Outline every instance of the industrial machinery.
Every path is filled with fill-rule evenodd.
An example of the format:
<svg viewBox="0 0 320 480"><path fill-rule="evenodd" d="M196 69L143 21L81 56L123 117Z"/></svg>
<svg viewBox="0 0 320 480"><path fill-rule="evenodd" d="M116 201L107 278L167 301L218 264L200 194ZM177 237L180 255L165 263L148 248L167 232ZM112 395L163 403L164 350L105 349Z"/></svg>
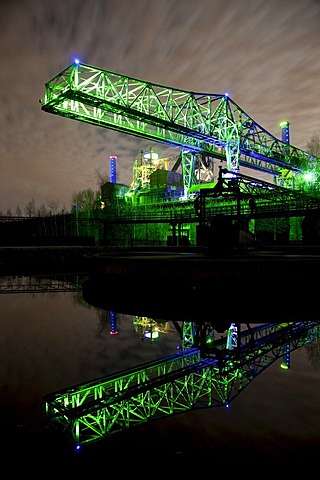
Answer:
<svg viewBox="0 0 320 480"><path fill-rule="evenodd" d="M257 123L226 94L199 93L186 91L152 83L84 64L78 60L46 83L44 98L40 100L42 111L135 136L177 148L177 158L159 159L155 151L144 152L134 161L132 185L115 185L113 173L110 183L103 190L106 221L110 227L107 243L112 245L115 237L120 238L119 232L111 232L111 225L163 223L170 226L170 231L152 233L148 232L149 242L156 242L163 237L170 243L201 245L206 236L204 232L216 216L228 215L233 223L247 222L249 213L251 218L300 218L295 224L286 226L290 230L290 238L301 237L301 217L307 212L319 212L319 158L290 144L289 122L281 122L281 140L275 137ZM118 242L141 244L143 234L136 229L127 227L126 237ZM194 211L193 204L196 199L202 206ZM296 235L297 223L300 230ZM116 157L112 156L114 167ZM195 224L199 225L197 233Z"/></svg>
<svg viewBox="0 0 320 480"><path fill-rule="evenodd" d="M286 369L290 368L290 353L320 338L319 321L300 322L259 324L254 326L237 323L230 324L224 335L214 338L212 325L202 326L200 331L195 323L186 323L182 326L181 351L170 356L127 370L46 395L43 400L43 406L49 425L66 433L76 450L89 443L105 438L146 422L192 410L205 408L226 407L259 375L275 362L280 360L280 366Z"/></svg>
<svg viewBox="0 0 320 480"><path fill-rule="evenodd" d="M145 243L152 233L141 230L148 224L171 225L171 240L182 241L185 231L195 225L197 245L202 245L204 237L212 239L208 227L216 231L225 230L232 236L233 224L220 221L227 218L238 224L238 234L242 223L247 225L251 220L275 217L297 217L320 211L319 188L319 159L309 153L290 145L289 122L281 123L282 139L278 139L259 125L227 95L189 92L140 80L75 61L72 65L47 82L41 105L42 111L176 147L180 151L170 167L170 159L159 159L153 150L135 160L132 184L127 186L110 183L105 186L105 226L112 231L112 226L128 226L131 245L140 235ZM212 322L183 322L178 325L181 338L181 350L173 355L135 368L46 395L42 402L49 423L69 434L77 449L81 446L150 420L198 408L228 406L256 377L277 360L281 360L281 365L289 369L291 352L319 338L319 321L306 320L286 323L264 323L253 327L236 322L229 323L221 338L217 338ZM240 172L241 167L272 177L270 182ZM119 240L122 229L112 232Z"/></svg>

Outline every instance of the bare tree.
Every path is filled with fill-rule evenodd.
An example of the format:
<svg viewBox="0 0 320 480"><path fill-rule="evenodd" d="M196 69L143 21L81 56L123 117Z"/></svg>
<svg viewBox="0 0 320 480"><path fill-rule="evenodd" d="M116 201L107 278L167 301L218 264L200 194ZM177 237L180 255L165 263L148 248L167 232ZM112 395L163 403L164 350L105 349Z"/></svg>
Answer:
<svg viewBox="0 0 320 480"><path fill-rule="evenodd" d="M50 213L55 214L57 214L59 209L59 201L57 200L49 200L45 203L47 203L47 207L49 208Z"/></svg>
<svg viewBox="0 0 320 480"><path fill-rule="evenodd" d="M36 216L36 206L34 198L31 198L33 199L29 201L24 210L25 210L25 214L30 217L32 216Z"/></svg>
<svg viewBox="0 0 320 480"><path fill-rule="evenodd" d="M100 192L98 191L94 191L90 189L87 189L74 194L72 197L72 201L75 209L80 212L86 212L94 210L98 207L98 204L100 196Z"/></svg>
<svg viewBox="0 0 320 480"><path fill-rule="evenodd" d="M15 213L15 216L20 217L22 216L22 213L20 208L19 205L17 205Z"/></svg>
<svg viewBox="0 0 320 480"><path fill-rule="evenodd" d="M43 216L48 216L49 213L45 204L41 204L37 211L38 216L45 217Z"/></svg>
<svg viewBox="0 0 320 480"><path fill-rule="evenodd" d="M95 174L96 172L96 177L98 186L100 187L106 183L110 181L110 179L109 175L105 172L101 173L101 170L97 169L96 168Z"/></svg>
<svg viewBox="0 0 320 480"><path fill-rule="evenodd" d="M313 134L313 135L310 140L307 144L307 152L316 157L319 157L320 159L320 135L318 134Z"/></svg>
<svg viewBox="0 0 320 480"><path fill-rule="evenodd" d="M320 370L320 342L319 340L315 340L309 344L305 346L306 349L308 354L308 358L311 364L315 370Z"/></svg>

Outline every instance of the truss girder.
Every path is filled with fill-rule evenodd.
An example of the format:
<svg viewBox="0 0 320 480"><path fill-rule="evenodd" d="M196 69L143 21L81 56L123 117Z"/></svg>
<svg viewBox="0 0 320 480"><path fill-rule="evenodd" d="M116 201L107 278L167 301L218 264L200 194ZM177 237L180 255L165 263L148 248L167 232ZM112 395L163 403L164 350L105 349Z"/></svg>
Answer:
<svg viewBox="0 0 320 480"><path fill-rule="evenodd" d="M68 433L74 443L81 444L92 442L134 426L155 419L177 414L194 409L228 406L232 400L238 396L241 391L263 371L284 355L320 338L320 322L311 321L283 324L266 324L239 334L238 346L231 350L226 347L227 343L219 340L209 356L201 358L199 349L191 349L179 354L98 380L46 396L44 402L47 418Z"/></svg>
<svg viewBox="0 0 320 480"><path fill-rule="evenodd" d="M274 165L300 172L313 165L315 158L305 152L279 140L257 124L234 102L226 95L189 92L158 85L83 64L74 63L45 84L45 97L42 101L42 110L48 112L151 140L175 146L194 153L204 152L212 157L228 161L229 165L235 167L239 164L256 167L256 161L264 162L263 168L274 172ZM253 158L253 163L247 160Z"/></svg>

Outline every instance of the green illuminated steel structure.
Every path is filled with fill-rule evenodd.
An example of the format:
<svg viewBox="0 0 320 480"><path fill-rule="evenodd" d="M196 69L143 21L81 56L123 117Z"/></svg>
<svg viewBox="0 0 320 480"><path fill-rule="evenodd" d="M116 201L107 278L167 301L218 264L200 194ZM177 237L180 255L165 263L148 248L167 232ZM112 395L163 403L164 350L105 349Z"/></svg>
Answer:
<svg viewBox="0 0 320 480"><path fill-rule="evenodd" d="M174 415L191 410L223 406L227 407L254 379L280 358L287 369L290 365L290 352L320 338L320 321L306 321L280 324L261 324L253 328L248 325L246 330L241 331L241 324L231 324L227 337L208 342L204 326L187 325L183 332L181 353L164 358L57 392L46 395L43 400L44 409L49 424L65 432L76 447L96 441L138 425L170 415Z"/></svg>
<svg viewBox="0 0 320 480"><path fill-rule="evenodd" d="M289 144L289 136L283 136L287 141L279 140L264 129L251 118L227 95L190 92L151 83L76 62L46 83L45 96L41 101L43 111L136 136L179 148L185 195L196 184L195 165L199 157L225 162L227 171L234 175L228 182L223 174L216 186L202 197L224 193L239 197L239 190L249 198L258 188L260 198L268 197L273 188L268 184L240 174L240 165L278 177L289 171L287 186L298 194L295 210L300 213L306 206L304 195L299 197L303 175L311 171L317 184L318 158ZM228 337L215 341L211 334L212 325L185 323L182 328L181 353L57 392L44 396L44 409L49 423L68 433L75 444L86 444L148 421L194 409L228 405L258 375L281 357L289 367L290 353L320 337L320 322L306 321L287 324L267 324L241 332L240 325L233 324ZM205 218L209 208L200 195L200 219ZM283 204L285 198L291 205L293 198L282 190L277 189ZM197 214L187 212L188 221L198 221ZM239 205L235 215L239 215Z"/></svg>
<svg viewBox="0 0 320 480"><path fill-rule="evenodd" d="M278 176L284 170L293 173L293 178L311 170L315 176L319 159L306 152L278 139L264 129L251 118L227 94L213 94L190 92L155 84L98 68L76 61L62 72L46 83L44 99L40 100L43 111L162 143L181 149L181 161L185 193L195 183L195 166L197 155L225 161L228 171L238 172L241 165ZM296 183L292 181L290 187L297 188Z"/></svg>

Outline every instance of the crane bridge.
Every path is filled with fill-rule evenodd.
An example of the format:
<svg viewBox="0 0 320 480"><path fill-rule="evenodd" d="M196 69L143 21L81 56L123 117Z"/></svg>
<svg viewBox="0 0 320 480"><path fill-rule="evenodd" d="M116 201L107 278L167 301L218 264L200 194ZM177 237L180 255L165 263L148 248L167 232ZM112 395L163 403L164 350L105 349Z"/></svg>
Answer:
<svg viewBox="0 0 320 480"><path fill-rule="evenodd" d="M314 321L301 322L260 324L252 328L249 324L242 330L242 324L232 323L224 337L214 338L212 325L208 325L185 322L182 327L181 352L164 358L141 365L56 392L48 394L43 398L43 406L49 426L65 432L76 449L83 445L117 434L127 429L150 421L196 409L226 407L259 375L279 359L283 368L290 368L290 353L320 338L320 322Z"/></svg>
<svg viewBox="0 0 320 480"><path fill-rule="evenodd" d="M174 225L193 221L199 225L208 224L214 215L227 214L236 218L278 215L302 215L309 211L320 211L319 197L319 158L290 144L288 121L282 124L282 139L278 139L255 121L227 95L186 91L145 81L76 61L46 83L44 98L40 100L42 111L178 148L180 152L171 172L182 171L181 197L171 206L181 205L181 199L186 200L183 218L177 218L176 208L172 213L168 202L160 202L161 218ZM226 407L260 374L276 361L282 359L282 365L289 368L291 352L319 338L320 321L308 321L282 323L265 323L253 328L242 329L242 324L232 323L224 339L215 339L212 335L212 325L183 322L181 330L181 351L171 356L46 395L43 400L43 407L49 424L68 433L76 447L98 440L151 420L199 408ZM126 210L120 218L123 207L122 203L120 208L107 211L105 223L147 223L157 219L148 213L149 207L140 204ZM215 164L219 165L219 175L216 182L204 181L198 173L202 168L212 171ZM241 167L273 177L271 182L263 182L254 176L247 176L240 172Z"/></svg>
<svg viewBox="0 0 320 480"><path fill-rule="evenodd" d="M190 92L159 85L98 68L76 61L62 72L46 83L45 96L41 101L43 111L162 143L180 148L183 153L184 172L187 185L191 186L194 163L194 155L203 154L226 161L228 170L237 171L241 165L265 172L277 173L283 168L299 174L313 168L318 159L308 153L274 137L251 118L227 94L209 94Z"/></svg>
<svg viewBox="0 0 320 480"><path fill-rule="evenodd" d="M82 63L77 60L45 84L45 97L40 99L41 109L45 112L91 124L178 148L179 154L172 168L171 174L181 168L182 187L173 186L175 201L178 187L178 200L170 203L180 218L171 220L168 205L156 196L156 206L151 204L154 196L149 196L148 205L142 204L141 189L128 193L135 193L141 201L132 208L111 208L106 213L105 223L111 224L142 223L193 223L206 224L213 218L222 214L238 220L250 218L295 217L310 213L320 213L319 192L319 158L290 144L289 122L281 122L282 138L278 139L255 121L226 94L198 93L156 84ZM219 165L219 178L212 182L213 165ZM271 182L256 178L256 173L261 173L272 178ZM195 195L201 206L194 213L193 204ZM252 171L252 176L244 175L240 168ZM182 205L181 199L187 200ZM251 208L253 202L256 208Z"/></svg>

